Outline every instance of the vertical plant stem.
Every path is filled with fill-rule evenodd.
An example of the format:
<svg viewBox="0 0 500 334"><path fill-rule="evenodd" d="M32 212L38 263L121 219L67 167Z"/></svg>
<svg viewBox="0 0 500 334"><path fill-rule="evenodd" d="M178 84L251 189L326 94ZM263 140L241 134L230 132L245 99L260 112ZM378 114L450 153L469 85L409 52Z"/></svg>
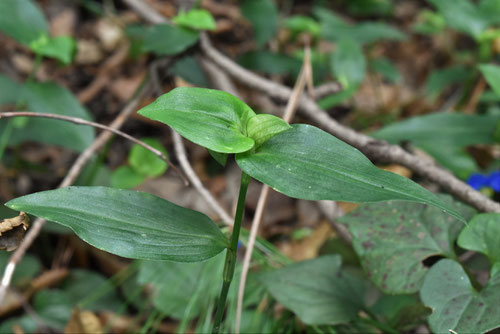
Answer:
<svg viewBox="0 0 500 334"><path fill-rule="evenodd" d="M223 316L229 289L231 283L234 275L238 242L243 214L245 201L248 185L251 179L252 178L242 171L240 189L238 199L236 212L230 246L227 250L223 274L223 285L218 303L216 315L212 333L219 333L221 321Z"/></svg>

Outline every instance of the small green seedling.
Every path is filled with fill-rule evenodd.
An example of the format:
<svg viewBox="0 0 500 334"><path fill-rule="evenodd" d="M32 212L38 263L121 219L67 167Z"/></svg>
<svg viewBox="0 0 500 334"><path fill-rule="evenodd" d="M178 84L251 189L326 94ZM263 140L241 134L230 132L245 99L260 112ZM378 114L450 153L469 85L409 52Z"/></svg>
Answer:
<svg viewBox="0 0 500 334"><path fill-rule="evenodd" d="M117 255L130 258L187 262L204 261L226 250L226 256L222 288L213 329L214 333L218 333L222 319L229 287L234 275L237 247L248 183L253 178L290 197L311 200L337 200L355 202L370 202L398 200L426 203L436 207L463 221L461 215L438 197L406 178L377 168L358 150L314 126L303 124L290 125L275 116L255 113L248 105L230 94L221 91L198 88L178 88L161 96L153 103L139 111L141 115L167 124L187 139L208 149L222 161L228 154L235 154L236 161L241 170L241 183L231 240L227 239L216 224L202 213L181 207L148 193L101 187L71 187L36 193L15 199L5 204L10 208L28 213L70 227L83 240L96 247Z"/></svg>

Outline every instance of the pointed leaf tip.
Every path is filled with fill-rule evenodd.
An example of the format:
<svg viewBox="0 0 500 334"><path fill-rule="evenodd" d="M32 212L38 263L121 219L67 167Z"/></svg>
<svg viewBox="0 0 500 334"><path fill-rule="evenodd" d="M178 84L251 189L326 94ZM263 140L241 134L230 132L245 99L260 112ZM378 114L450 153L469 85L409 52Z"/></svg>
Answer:
<svg viewBox="0 0 500 334"><path fill-rule="evenodd" d="M181 207L148 193L102 187L68 187L55 190L41 192L13 199L5 205L12 209L24 211L34 215L69 227L83 240L100 249L123 257L140 259L167 260L182 262L192 262L203 261L216 255L228 247L228 241L214 222L202 213Z"/></svg>

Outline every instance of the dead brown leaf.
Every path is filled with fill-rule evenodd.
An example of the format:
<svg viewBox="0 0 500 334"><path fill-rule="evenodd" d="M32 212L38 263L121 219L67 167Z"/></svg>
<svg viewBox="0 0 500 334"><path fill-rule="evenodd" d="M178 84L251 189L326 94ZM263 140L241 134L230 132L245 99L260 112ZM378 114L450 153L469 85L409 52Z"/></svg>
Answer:
<svg viewBox="0 0 500 334"><path fill-rule="evenodd" d="M0 236L2 236L2 233L9 231L18 226L23 225L24 230L26 230L29 226L29 218L24 212L20 212L19 216L17 216L13 218L5 219L1 222L0 223Z"/></svg>
<svg viewBox="0 0 500 334"><path fill-rule="evenodd" d="M83 334L98 334L103 333L103 328L101 323L99 319L93 312L89 311L82 311L78 308L75 308L72 313L72 317L67 324L64 331L65 334L70 334L74 333Z"/></svg>
<svg viewBox="0 0 500 334"><path fill-rule="evenodd" d="M293 241L288 249L286 249L285 255L291 258L296 261L301 261L314 258L318 256L319 249L321 248L325 241L335 234L329 223L323 220L314 230L312 234L298 241Z"/></svg>

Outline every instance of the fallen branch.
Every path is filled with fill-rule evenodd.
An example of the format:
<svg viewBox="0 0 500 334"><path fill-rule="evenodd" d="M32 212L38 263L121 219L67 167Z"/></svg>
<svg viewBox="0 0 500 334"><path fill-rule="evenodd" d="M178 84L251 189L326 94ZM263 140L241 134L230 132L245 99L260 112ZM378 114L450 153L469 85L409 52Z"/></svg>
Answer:
<svg viewBox="0 0 500 334"><path fill-rule="evenodd" d="M338 138L357 148L372 159L388 163L398 164L406 167L414 172L439 185L445 190L481 211L488 212L500 212L500 204L483 195L455 177L452 173L438 166L423 160L416 156L406 151L402 148L357 132L350 128L340 124L333 119L317 105L315 101L306 96L302 96L299 105L299 110L319 124L323 128ZM206 34L201 35L201 47L207 57L233 77L242 83L257 90L282 100L288 100L292 93L290 88L264 78L243 68L221 53L212 46Z"/></svg>
<svg viewBox="0 0 500 334"><path fill-rule="evenodd" d="M383 162L399 164L406 167L425 178L439 185L446 191L481 211L488 212L500 212L500 203L495 202L456 178L452 173L432 163L427 162L397 146L388 143L357 132L350 128L340 124L333 119L310 98L303 96L299 104L299 110L309 117L326 130L343 141L357 148L369 157ZM200 45L207 58L211 60L230 75L245 85L284 101L288 101L292 93L291 89L278 83L271 81L243 68L214 48L211 44L206 34L202 32ZM158 23L167 22L167 19L145 3L137 0L122 0L134 9L145 19L152 23Z"/></svg>
<svg viewBox="0 0 500 334"><path fill-rule="evenodd" d="M158 24L171 22L168 19L149 6L147 3L142 0L123 0L124 4L125 3L135 11L141 16L148 21L153 24Z"/></svg>

